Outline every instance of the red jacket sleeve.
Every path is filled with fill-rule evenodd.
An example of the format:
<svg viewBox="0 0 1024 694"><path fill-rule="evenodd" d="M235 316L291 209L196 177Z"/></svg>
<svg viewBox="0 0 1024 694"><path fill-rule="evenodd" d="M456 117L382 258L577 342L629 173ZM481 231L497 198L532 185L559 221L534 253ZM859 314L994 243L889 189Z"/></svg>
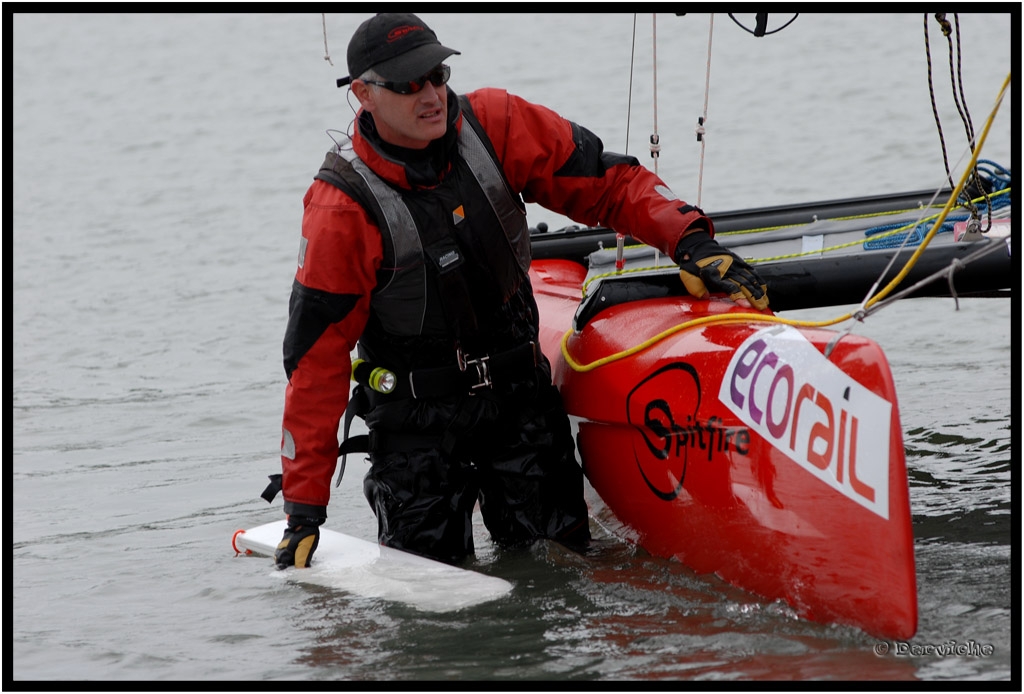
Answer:
<svg viewBox="0 0 1024 694"><path fill-rule="evenodd" d="M511 185L528 202L534 202L583 224L606 226L657 248L671 257L680 238L691 231L703 229L713 233L713 223L702 212L677 197L663 181L634 158L604 152L600 139L588 130L563 118L553 111L497 89L482 89L467 95L475 114L490 137Z"/></svg>
<svg viewBox="0 0 1024 694"><path fill-rule="evenodd" d="M285 513L326 517L331 481L338 459L338 426L349 399L351 354L367 322L371 294L382 259L381 235L362 208L335 186L316 180L305 194L299 262L292 291L284 346L285 368L288 375L283 416L282 447L282 487Z"/></svg>

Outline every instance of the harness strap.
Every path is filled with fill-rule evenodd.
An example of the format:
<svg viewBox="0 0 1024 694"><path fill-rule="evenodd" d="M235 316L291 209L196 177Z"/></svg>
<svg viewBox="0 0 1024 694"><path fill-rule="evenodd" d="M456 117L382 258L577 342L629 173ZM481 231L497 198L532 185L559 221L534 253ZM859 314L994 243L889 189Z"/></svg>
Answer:
<svg viewBox="0 0 1024 694"><path fill-rule="evenodd" d="M346 439L340 448L343 453L356 452L408 452L424 449L437 449L448 455L452 454L457 445L459 434L465 431L472 417L472 410L464 400L443 432L438 434L428 434L397 432L370 431L368 435L362 435Z"/></svg>
<svg viewBox="0 0 1024 694"><path fill-rule="evenodd" d="M471 394L479 388L492 387L495 382L506 383L531 375L540 361L541 353L538 345L532 341L506 351L477 359L460 357L460 365L409 372L404 379L400 377L394 390L378 397L413 398L438 398L463 393ZM360 452L395 451L409 451L425 448L437 448L449 455L455 450L458 435L468 422L469 410L463 405L442 434L430 435L372 431L367 435L349 436L351 422L355 416L363 417L371 406L365 384L359 383L354 388L345 412L342 442L338 448L339 462L335 486L339 487L346 468L348 454ZM282 489L282 474L269 475L271 482L260 496L270 503Z"/></svg>
<svg viewBox="0 0 1024 694"><path fill-rule="evenodd" d="M372 305L386 331L399 334L424 334L429 314L426 295L420 289L427 280L425 259L430 259L441 298L440 304L450 331L457 338L475 334L477 318L472 298L473 293L461 268L465 254L453 232L444 224L429 224L419 229L405 196L413 193L399 190L379 177L354 151L347 137L328 153L316 177L348 193L371 215L381 234L387 269L379 272ZM507 244L512 259L521 274L519 282L525 280L531 257L529 231L521 198L511 190L490 143L467 103L460 100L465 121L457 136L460 155L496 218L502 232L494 231L492 242ZM513 286L498 287L505 293L513 291Z"/></svg>
<svg viewBox="0 0 1024 694"><path fill-rule="evenodd" d="M345 471L348 453L357 452L364 452L368 450L366 443L367 436L363 435L349 438L349 433L352 420L355 416L364 416L369 409L370 405L364 386L359 383L353 390L348 404L345 411L344 427L343 431L344 439L339 448L338 454L340 458L335 486L339 487Z"/></svg>
<svg viewBox="0 0 1024 694"><path fill-rule="evenodd" d="M533 341L507 351L475 359L460 357L460 365L414 371L398 377L396 387L389 393L375 393L373 398L437 398L459 394L473 394L476 389L514 381L532 375L542 358L539 346ZM369 393L361 382L354 390L345 414L344 439L339 448L340 462L336 486L340 484L344 472L346 455L354 452L409 451L426 448L436 448L450 455L455 449L459 434L465 430L471 416L471 410L465 400L442 434L434 434L370 431L368 435L348 437L352 417L365 415L370 405Z"/></svg>
<svg viewBox="0 0 1024 694"><path fill-rule="evenodd" d="M478 389L512 381L531 375L540 361L540 350L538 345L532 341L506 351L478 358L465 357L460 365L418 370L408 373L406 377L398 379L394 395L420 399L444 397L461 393L471 393Z"/></svg>
<svg viewBox="0 0 1024 694"><path fill-rule="evenodd" d="M282 489L282 474L273 474L268 476L270 482L261 495L261 498L265 499L270 504L276 496Z"/></svg>
<svg viewBox="0 0 1024 694"><path fill-rule="evenodd" d="M459 135L460 150L504 230L513 252L524 275L528 273L531 257L531 250L528 226L525 221L525 212L516 202L520 200L510 189L498 162L498 158L485 134L481 136L483 129L465 98L460 97L464 119L469 126L461 129Z"/></svg>

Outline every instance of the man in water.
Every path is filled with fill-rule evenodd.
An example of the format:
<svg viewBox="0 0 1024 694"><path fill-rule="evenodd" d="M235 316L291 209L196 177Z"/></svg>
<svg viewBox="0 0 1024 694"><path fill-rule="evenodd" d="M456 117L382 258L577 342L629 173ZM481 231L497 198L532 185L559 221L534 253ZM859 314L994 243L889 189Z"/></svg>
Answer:
<svg viewBox="0 0 1024 694"><path fill-rule="evenodd" d="M360 24L347 47L348 83L360 106L352 134L331 151L305 196L300 250L284 344L284 365L288 379L283 419L281 487L289 523L275 555L277 566L308 566L318 542L339 455L338 429L346 408L364 418L370 433L364 447L345 441L347 450L368 450L371 464L363 490L378 519L378 539L382 544L453 563L473 553L472 515L476 502L492 539L502 547L522 546L545 537L579 550L591 539L581 470L575 459L569 421L538 343L538 312L528 275L531 253L524 199L587 225L603 225L652 245L678 262L686 289L699 298L719 291L763 309L768 303L765 285L750 266L714 241L712 220L682 200L634 158L606 152L597 135L547 109L498 89L483 89L460 96L447 87L451 68L443 61L460 52L442 45L432 30L413 14L379 14ZM358 349L357 371L381 368L349 398L352 349Z"/></svg>

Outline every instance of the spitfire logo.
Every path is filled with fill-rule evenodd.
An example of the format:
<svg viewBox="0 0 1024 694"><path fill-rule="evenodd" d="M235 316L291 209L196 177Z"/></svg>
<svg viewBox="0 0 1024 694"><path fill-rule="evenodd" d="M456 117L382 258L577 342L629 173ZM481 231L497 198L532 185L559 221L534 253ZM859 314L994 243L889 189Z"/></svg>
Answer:
<svg viewBox="0 0 1024 694"><path fill-rule="evenodd" d="M638 433L634 441L634 456L641 476L654 494L664 500L669 501L678 497L683 487L688 465L711 461L716 452L725 453L731 450L745 456L749 449L749 432L744 428L724 428L716 416L703 423L697 417L701 400L700 380L695 369L687 363L673 363L659 369L637 385L627 397L627 420Z"/></svg>

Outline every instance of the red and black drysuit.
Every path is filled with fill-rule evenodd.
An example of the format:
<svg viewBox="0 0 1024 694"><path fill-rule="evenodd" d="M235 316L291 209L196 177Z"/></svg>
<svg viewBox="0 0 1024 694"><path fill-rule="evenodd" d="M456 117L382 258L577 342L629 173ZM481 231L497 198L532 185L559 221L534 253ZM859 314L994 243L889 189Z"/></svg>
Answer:
<svg viewBox="0 0 1024 694"><path fill-rule="evenodd" d="M352 350L358 346L360 358L396 373L400 387L386 395L367 390L360 411L370 431L370 467L363 490L377 517L380 543L454 562L473 552L471 516L476 501L491 537L504 547L524 544L538 538L553 538L571 546L586 544L590 534L581 471L575 459L569 422L551 378L549 364L537 347L538 314L527 272L530 252L523 199L588 225L602 224L650 244L671 257L680 238L691 231L714 229L701 211L677 198L664 183L634 158L604 152L599 137L549 110L497 89L483 89L460 97L448 92L448 134L421 151L399 148L380 140L369 112L360 112L353 138L333 150L305 196L301 244L284 345L284 364L288 379L283 419L282 482L285 513L324 519L338 457L338 429L348 401ZM489 357L490 370L479 372L480 358Z"/></svg>

